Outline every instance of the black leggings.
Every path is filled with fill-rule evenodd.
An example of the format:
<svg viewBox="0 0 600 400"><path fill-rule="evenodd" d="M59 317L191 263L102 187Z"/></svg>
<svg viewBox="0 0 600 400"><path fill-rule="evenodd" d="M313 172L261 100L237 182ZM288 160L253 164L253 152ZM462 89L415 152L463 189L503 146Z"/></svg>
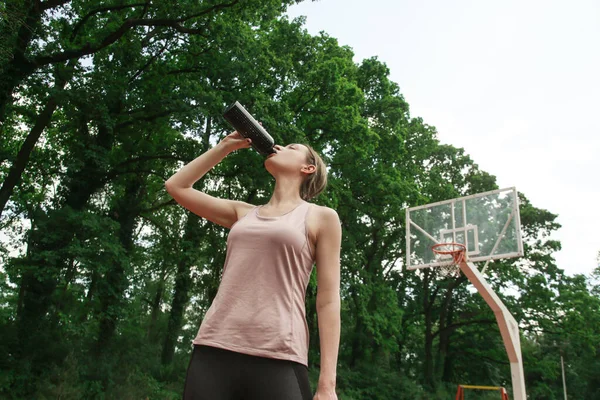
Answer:
<svg viewBox="0 0 600 400"><path fill-rule="evenodd" d="M188 400L312 400L312 394L309 382L307 367L297 362L253 356L208 346L195 345L187 371L183 399Z"/></svg>

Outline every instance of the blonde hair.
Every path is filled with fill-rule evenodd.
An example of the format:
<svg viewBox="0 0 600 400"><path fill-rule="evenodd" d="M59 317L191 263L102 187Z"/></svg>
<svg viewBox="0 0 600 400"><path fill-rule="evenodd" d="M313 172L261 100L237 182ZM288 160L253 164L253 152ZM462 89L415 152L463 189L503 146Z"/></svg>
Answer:
<svg viewBox="0 0 600 400"><path fill-rule="evenodd" d="M327 187L327 171L325 163L316 151L310 146L305 144L308 150L307 162L312 165L315 165L316 169L314 173L308 175L302 183L300 189L300 195L303 200L307 201L316 197Z"/></svg>

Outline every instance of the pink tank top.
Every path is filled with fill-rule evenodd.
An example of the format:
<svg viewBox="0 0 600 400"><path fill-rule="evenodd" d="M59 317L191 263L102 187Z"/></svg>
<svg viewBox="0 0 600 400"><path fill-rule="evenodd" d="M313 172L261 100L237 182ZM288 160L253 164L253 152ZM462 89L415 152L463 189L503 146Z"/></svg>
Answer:
<svg viewBox="0 0 600 400"><path fill-rule="evenodd" d="M260 207L254 208L232 226L227 239L227 253L220 285L217 293L201 324L199 331L193 343L200 345L207 345L256 356L289 360L308 365L309 334L305 314L305 295L314 260L307 233L306 218L311 204L304 201L294 209L281 216L275 217L260 216Z"/></svg>

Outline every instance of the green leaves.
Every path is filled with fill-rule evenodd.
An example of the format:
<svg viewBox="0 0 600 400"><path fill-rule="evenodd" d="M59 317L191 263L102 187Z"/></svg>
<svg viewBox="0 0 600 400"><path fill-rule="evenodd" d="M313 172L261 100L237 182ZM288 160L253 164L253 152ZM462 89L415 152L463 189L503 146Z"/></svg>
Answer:
<svg viewBox="0 0 600 400"><path fill-rule="evenodd" d="M340 398L398 399L442 397L449 382L495 383L507 386L511 374L491 310L463 279L441 279L434 270L415 272L403 270L405 208L497 188L495 176L481 169L464 150L438 141L436 128L409 113L409 105L383 62L374 57L355 64L352 50L326 34L308 35L301 19L290 21L280 15L292 1L211 1L113 3L72 1L44 11L28 8L29 2L12 1L8 25L21 28L28 15L29 37L17 44L13 31L3 30L0 106L0 181L4 182L28 136L52 100L57 106L41 130L0 222L22 255L4 253L0 279L0 359L11 362L1 366L0 392L31 398L70 393L72 397L179 397L188 360L189 344L218 289L225 255L227 231L187 213L167 196L163 183L172 173L219 141L231 129L220 116L224 106L239 99L281 144L309 142L327 161L330 186L316 201L336 209L343 225L342 274L342 339L339 364ZM567 378L578 398L594 398L597 379L592 372L598 364L598 284L592 279L565 276L552 256L561 246L551 235L560 227L551 211L537 209L521 194L521 214L527 255L522 259L491 264L489 280L520 321L528 383L533 398L549 398L558 391L555 352L562 351L569 365ZM195 187L216 196L259 204L267 202L274 183L255 151L240 151L229 156ZM318 361L318 333L315 318L316 281L313 275L307 296L307 317L311 334L311 371ZM437 387L437 391L425 392L424 386Z"/></svg>

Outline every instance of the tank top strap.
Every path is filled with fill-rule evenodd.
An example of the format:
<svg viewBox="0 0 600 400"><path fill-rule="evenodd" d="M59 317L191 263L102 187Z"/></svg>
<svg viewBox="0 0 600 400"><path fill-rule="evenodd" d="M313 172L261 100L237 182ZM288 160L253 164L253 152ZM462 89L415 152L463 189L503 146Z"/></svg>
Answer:
<svg viewBox="0 0 600 400"><path fill-rule="evenodd" d="M303 202L288 214L291 220L292 218L294 222L301 224L299 223L305 224L307 215L308 215L309 210L311 207L311 203L304 201Z"/></svg>
<svg viewBox="0 0 600 400"><path fill-rule="evenodd" d="M305 222L309 213L312 208L312 203L306 201L302 208L303 210L302 214L302 218Z"/></svg>

